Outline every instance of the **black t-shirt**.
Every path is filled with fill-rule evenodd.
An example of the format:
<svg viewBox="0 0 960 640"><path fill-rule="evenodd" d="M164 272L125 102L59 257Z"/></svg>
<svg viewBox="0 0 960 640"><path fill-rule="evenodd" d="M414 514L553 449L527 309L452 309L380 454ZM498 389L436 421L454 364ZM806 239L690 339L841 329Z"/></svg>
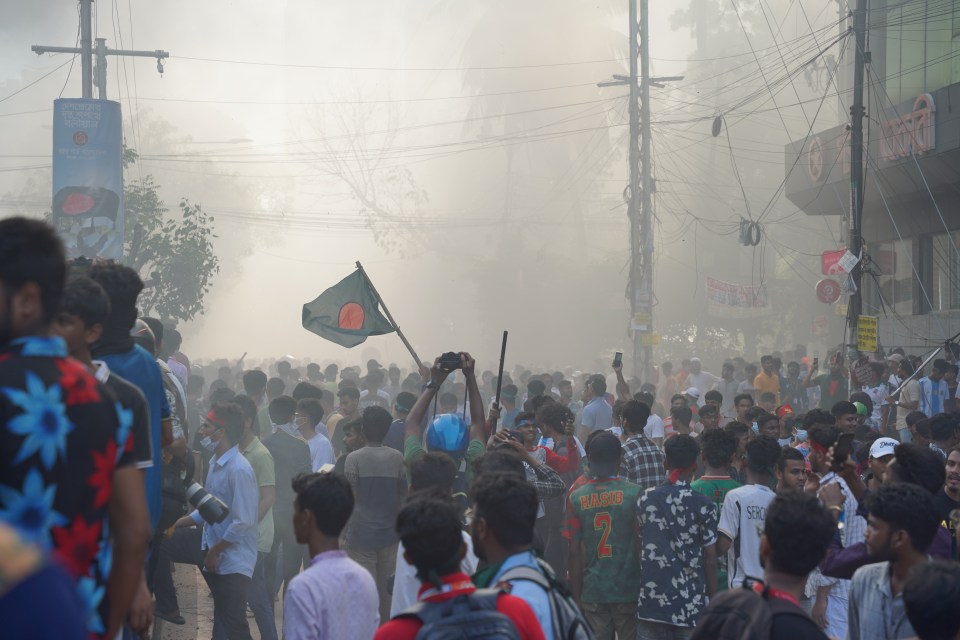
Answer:
<svg viewBox="0 0 960 640"><path fill-rule="evenodd" d="M136 386L111 371L107 378L102 382L113 394L123 408L130 411L132 416L133 454L137 468L145 469L153 466L152 441L150 437L150 417L148 404L141 390Z"/></svg>
<svg viewBox="0 0 960 640"><path fill-rule="evenodd" d="M788 614L774 614L770 637L779 640L827 640L828 636L808 617Z"/></svg>
<svg viewBox="0 0 960 640"><path fill-rule="evenodd" d="M960 508L960 502L954 501L951 497L946 494L945 489L942 488L934 497L934 501L937 512L942 524L949 530L952 537L955 532L954 528L951 524L950 513L954 510Z"/></svg>

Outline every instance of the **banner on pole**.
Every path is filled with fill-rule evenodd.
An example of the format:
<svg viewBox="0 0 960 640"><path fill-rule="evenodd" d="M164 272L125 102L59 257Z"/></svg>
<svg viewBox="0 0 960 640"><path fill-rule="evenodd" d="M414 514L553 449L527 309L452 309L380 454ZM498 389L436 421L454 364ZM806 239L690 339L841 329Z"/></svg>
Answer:
<svg viewBox="0 0 960 640"><path fill-rule="evenodd" d="M59 99L54 101L53 136L53 189L52 222L63 238L69 258L83 256L119 259L123 255L124 221L122 167L122 124L120 103L111 101L87 99Z"/></svg>
<svg viewBox="0 0 960 640"><path fill-rule="evenodd" d="M706 285L709 314L718 317L754 317L770 314L770 304L765 285L753 286L726 282L707 276Z"/></svg>

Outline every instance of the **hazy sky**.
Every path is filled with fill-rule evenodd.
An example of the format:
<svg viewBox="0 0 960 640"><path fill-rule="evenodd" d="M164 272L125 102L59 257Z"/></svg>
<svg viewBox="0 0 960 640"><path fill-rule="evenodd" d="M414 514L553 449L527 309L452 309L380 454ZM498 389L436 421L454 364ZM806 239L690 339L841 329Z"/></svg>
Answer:
<svg viewBox="0 0 960 640"><path fill-rule="evenodd" d="M442 350L469 349L494 359L501 329L511 329L515 358L569 365L627 345L624 293L628 253L622 192L627 176L625 87L598 89L594 84L626 69L626 2L452 2L306 2L103 0L95 3L97 35L113 47L170 51L162 77L152 59L108 59L108 94L123 103L126 141L145 157L133 175L154 174L168 205L185 195L216 216L222 267L203 318L183 326L188 353L208 357L295 355L349 361L369 354L407 363L399 339L377 337L349 353L302 330L299 308L363 261L404 331L426 358ZM782 73L765 26L722 36L727 58L686 62L697 46L689 28L671 29L671 16L683 2L651 2L653 73L688 76L670 91L655 90L655 145L658 161L658 313L676 323L695 315L706 269L740 282L756 281L764 260L774 269L775 251L759 258L686 216L714 219L713 230L735 224L746 206L735 181L726 140L709 138L711 112L765 86L748 46L757 47L768 80ZM51 100L81 95L79 60L0 104L0 193L9 193L0 214L39 213L48 207ZM31 44L72 45L78 34L75 2L0 0L0 99L71 59L65 55L36 57ZM805 135L812 108L784 107L780 116L768 108L742 124L728 115L735 158L753 210L764 210L783 175L783 141ZM778 241L795 247L799 235L820 248L836 246L837 220L810 220L801 214L769 230ZM357 198L333 167L360 177L398 222L362 215ZM772 2L784 47L810 33L790 2ZM817 96L802 80L776 97L781 107ZM834 3L807 3L818 28L833 19ZM818 129L835 124L836 106L831 103ZM785 201L773 203L774 214L796 211ZM799 273L815 282L809 258ZM415 189L428 199L415 204L407 194ZM752 106L764 108L759 92Z"/></svg>

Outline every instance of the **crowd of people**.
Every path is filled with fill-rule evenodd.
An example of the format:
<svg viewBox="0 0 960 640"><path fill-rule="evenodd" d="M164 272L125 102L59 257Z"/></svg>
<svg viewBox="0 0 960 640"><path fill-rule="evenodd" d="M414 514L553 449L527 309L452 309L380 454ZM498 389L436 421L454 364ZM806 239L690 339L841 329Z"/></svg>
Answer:
<svg viewBox="0 0 960 640"><path fill-rule="evenodd" d="M659 365L648 380L626 379L618 358L606 373L510 371L498 379L463 351L408 370L370 360L361 367L279 359L268 362L191 362L173 324L138 315L137 301L144 284L133 269L119 264L68 265L55 231L42 222L10 217L0 222L0 617L10 638L146 638L159 618L169 625L185 625L175 573L198 570L213 599L213 638L251 639L250 614L260 638L389 640L425 637L633 639L766 637L792 639L959 638L960 584L957 524L960 514L960 418L954 350L928 362L897 349L886 355L831 353L825 370L801 348L764 355L756 364L733 356L713 376L697 358Z"/></svg>

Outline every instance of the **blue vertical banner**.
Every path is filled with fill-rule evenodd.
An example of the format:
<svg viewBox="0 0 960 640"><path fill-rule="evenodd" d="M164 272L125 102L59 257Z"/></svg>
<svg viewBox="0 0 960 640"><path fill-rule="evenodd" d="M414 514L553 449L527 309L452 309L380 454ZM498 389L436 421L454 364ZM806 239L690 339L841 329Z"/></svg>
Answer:
<svg viewBox="0 0 960 640"><path fill-rule="evenodd" d="M123 255L124 221L122 169L122 123L120 102L90 99L59 99L54 101L53 138L53 197L52 222L62 236L70 258L82 256L118 259Z"/></svg>

